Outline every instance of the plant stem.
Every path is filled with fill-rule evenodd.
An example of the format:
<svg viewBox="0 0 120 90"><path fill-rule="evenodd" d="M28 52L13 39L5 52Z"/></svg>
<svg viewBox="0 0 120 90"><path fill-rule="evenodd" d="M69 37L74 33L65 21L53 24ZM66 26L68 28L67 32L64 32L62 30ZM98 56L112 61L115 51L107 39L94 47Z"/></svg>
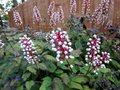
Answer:
<svg viewBox="0 0 120 90"><path fill-rule="evenodd" d="M85 75L85 76L93 69L89 69L91 68L90 64L89 67Z"/></svg>
<svg viewBox="0 0 120 90"><path fill-rule="evenodd" d="M66 58L66 60L71 71L72 72L73 72L71 66L70 68L70 64L68 60Z"/></svg>

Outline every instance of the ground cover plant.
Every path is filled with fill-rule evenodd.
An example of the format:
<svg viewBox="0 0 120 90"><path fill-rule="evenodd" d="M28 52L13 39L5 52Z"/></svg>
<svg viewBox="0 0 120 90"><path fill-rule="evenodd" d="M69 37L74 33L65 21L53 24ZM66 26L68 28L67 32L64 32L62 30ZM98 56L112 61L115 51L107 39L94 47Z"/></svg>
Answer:
<svg viewBox="0 0 120 90"><path fill-rule="evenodd" d="M103 39L101 35L97 35L100 39L101 44L100 45L100 52L106 52L110 53L109 55L110 60L109 64L105 64L105 68L101 68L97 67L97 71L95 73L94 70L96 69L92 64L88 62L90 59L86 61L86 56L88 51L89 44L87 44L92 36L93 38L93 33L89 31L85 30L81 30L76 32L71 31L65 32L63 33L67 33L70 41L69 45L73 48L72 52L67 52L71 55L75 57L73 58L59 58L64 61L61 65L61 63L57 61L57 55L56 50L51 48L56 46L57 48L58 43L54 44L56 45L51 46L51 41L50 41L53 34L55 34L55 31L59 32L59 30L55 29L54 33L50 33L46 34L46 36L41 37L42 38L37 38L33 35L28 35L30 42L32 41L32 45L35 47L31 46L30 46L32 51L32 47L36 50L35 54L30 54L34 56L37 56L37 62L33 63L27 62L30 61L24 57L29 54L31 52L27 49L29 53L24 53L25 51L20 46L20 45L19 41L24 39L19 37L24 37L24 33L23 32L15 33L10 33L12 32L7 33L1 32L1 42L5 44L4 45L0 50L0 88L3 90L34 90L32 89L39 90L97 90L95 89L102 90L119 90L120 88L120 63L119 65L120 58L118 46L115 46L120 43L118 39L116 42L111 39ZM48 38L50 34L51 36L46 41L46 37L47 35ZM62 39L58 38L61 40L65 40L67 39ZM101 57L102 53L100 53ZM58 44L61 45L61 43ZM56 38L55 36L54 39Z"/></svg>

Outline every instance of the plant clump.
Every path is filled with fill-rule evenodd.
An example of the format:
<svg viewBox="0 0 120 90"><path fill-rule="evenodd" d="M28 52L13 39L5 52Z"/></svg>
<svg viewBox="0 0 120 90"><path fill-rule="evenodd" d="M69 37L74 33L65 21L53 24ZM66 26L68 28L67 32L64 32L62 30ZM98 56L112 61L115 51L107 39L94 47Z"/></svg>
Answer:
<svg viewBox="0 0 120 90"><path fill-rule="evenodd" d="M94 73L99 74L96 72L100 69L98 68L105 68L104 62L105 63L109 63L111 61L110 56L110 54L106 52L102 52L102 54L100 57L100 47L101 41L100 43L100 38L97 37L97 35L93 35L93 38L90 38L88 43L87 44L89 47L85 50L87 50L87 55L85 57L87 58L85 60L90 62L88 63L92 65L94 69Z"/></svg>

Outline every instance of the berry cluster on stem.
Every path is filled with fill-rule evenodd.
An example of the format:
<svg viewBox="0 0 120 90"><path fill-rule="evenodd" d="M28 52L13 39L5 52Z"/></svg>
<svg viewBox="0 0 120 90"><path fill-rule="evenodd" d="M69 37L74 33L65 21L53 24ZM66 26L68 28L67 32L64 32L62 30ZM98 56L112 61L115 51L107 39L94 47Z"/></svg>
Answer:
<svg viewBox="0 0 120 90"><path fill-rule="evenodd" d="M36 54L37 51L35 50L34 43L33 44L32 39L31 41L29 37L27 37L27 35L22 36L24 37L20 37L20 42L19 40L20 46L22 49L24 57L28 62L29 63L34 64L38 62L39 60L37 55Z"/></svg>
<svg viewBox="0 0 120 90"><path fill-rule="evenodd" d="M93 38L90 38L88 43L87 44L89 47L85 50L87 50L87 56L86 54L85 59L88 63L89 61L89 65L90 63L93 67L94 71L93 72L97 74L99 74L96 72L100 69L98 68L105 68L105 63L109 63L111 61L110 56L110 54L106 52L102 52L102 55L100 55L100 47L101 41L100 43L100 38L97 37L97 35L93 35Z"/></svg>
<svg viewBox="0 0 120 90"><path fill-rule="evenodd" d="M52 48L52 50L56 52L57 55L56 56L57 61L59 61L61 63L65 62L64 61L64 59L73 58L75 58L70 54L73 50L71 46L72 44L70 41L66 31L62 31L61 28L57 28L57 30L56 31L52 31L49 37L49 39L48 39L51 44Z"/></svg>

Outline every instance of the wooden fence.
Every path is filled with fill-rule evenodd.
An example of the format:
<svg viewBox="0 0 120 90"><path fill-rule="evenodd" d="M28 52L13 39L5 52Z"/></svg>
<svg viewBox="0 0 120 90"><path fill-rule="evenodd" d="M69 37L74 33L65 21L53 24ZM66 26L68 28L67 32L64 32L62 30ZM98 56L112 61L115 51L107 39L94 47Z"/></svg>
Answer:
<svg viewBox="0 0 120 90"><path fill-rule="evenodd" d="M8 16L9 14L9 23L10 27L17 27L13 19L13 11L16 10L19 12L20 12L21 18L22 16L23 24L17 28L21 28L21 29L26 26L29 25L32 29L33 30L37 30L39 28L44 30L45 31L50 31L51 29L51 27L49 25L49 17L47 13L48 7L50 3L52 0L27 0L29 1L22 3L24 4L21 4L14 8L10 11L9 10ZM120 25L120 20L119 22L120 18L119 20L120 16L120 0L113 0L114 2L113 10L111 11L109 16L109 20L113 20L113 25ZM69 12L70 10L69 11L70 7L70 0L54 0L55 1L55 5L56 9L59 5L62 5L63 7L65 19L66 21L67 19L68 18L70 14ZM41 14L41 16L43 20L40 24L38 27L38 25L33 23L32 15L33 11L33 7L36 5L39 9ZM94 11L96 7L97 7L101 0L89 0L91 1L90 4L91 5L90 8L90 13L92 14ZM82 4L83 0L76 0L77 2L77 9L76 16L81 16L82 14ZM91 27L91 25L87 23L87 26Z"/></svg>

